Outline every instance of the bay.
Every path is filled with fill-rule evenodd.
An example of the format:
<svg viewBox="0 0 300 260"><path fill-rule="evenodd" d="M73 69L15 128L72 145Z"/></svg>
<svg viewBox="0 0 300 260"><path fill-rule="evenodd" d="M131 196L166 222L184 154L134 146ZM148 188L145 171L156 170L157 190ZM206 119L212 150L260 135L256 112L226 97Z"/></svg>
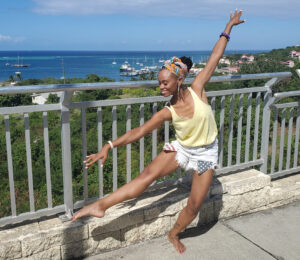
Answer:
<svg viewBox="0 0 300 260"><path fill-rule="evenodd" d="M63 74L63 68L62 61L64 61L65 78L85 78L87 74L94 73L102 77L107 77L117 81L124 80L130 80L130 77L120 76L120 66L127 61L133 68L140 69L145 66L162 66L161 60L166 60L173 56L184 56L191 57L194 63L206 61L212 51L22 51L0 51L0 81L6 81L11 75L15 76L16 72L20 72L23 79L39 79L52 77L58 79L62 78ZM251 53L253 54L263 52L263 50L237 50L233 51L226 51L227 54L238 53ZM13 64L29 64L29 67L13 67ZM144 64L142 67L140 63Z"/></svg>

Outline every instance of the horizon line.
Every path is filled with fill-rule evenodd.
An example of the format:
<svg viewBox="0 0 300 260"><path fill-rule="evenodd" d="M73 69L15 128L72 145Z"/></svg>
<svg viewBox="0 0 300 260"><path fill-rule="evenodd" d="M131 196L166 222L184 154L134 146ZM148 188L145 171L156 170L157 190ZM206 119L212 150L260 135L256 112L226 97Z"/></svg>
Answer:
<svg viewBox="0 0 300 260"><path fill-rule="evenodd" d="M188 52L207 51L213 51L210 49L206 50L202 49L204 50L89 50L85 49L79 50L81 49L73 50L69 50L59 49L55 50L37 49L34 49L30 50L0 50L0 52L17 51L22 51L26 52L35 51L50 51L48 52L55 51L61 51L70 52L75 51L94 52L92 51L98 52L96 51L103 52ZM227 49L229 50L225 50L225 52L228 51L269 51L274 49ZM297 47L295 46L288 46L285 48L290 47ZM277 49L281 49L283 48L279 48Z"/></svg>

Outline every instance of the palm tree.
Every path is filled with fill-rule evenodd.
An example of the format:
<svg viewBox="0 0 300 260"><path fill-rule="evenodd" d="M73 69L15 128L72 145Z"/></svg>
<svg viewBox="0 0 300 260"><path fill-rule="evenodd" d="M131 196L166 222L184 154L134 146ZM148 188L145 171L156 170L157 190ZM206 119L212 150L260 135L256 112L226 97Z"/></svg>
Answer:
<svg viewBox="0 0 300 260"><path fill-rule="evenodd" d="M15 80L13 75L10 75L9 77L9 81L12 82L16 81Z"/></svg>
<svg viewBox="0 0 300 260"><path fill-rule="evenodd" d="M150 71L150 73L148 77L149 80L155 80L155 72L154 71Z"/></svg>
<svg viewBox="0 0 300 260"><path fill-rule="evenodd" d="M16 74L17 80L18 81L22 81L21 73L19 72L14 73Z"/></svg>

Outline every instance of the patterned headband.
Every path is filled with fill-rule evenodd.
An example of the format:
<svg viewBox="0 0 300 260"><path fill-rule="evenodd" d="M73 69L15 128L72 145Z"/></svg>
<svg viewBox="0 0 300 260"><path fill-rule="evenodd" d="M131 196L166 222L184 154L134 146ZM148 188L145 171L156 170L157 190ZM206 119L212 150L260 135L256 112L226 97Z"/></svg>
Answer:
<svg viewBox="0 0 300 260"><path fill-rule="evenodd" d="M166 68L167 69L173 73L180 78L184 78L188 71L187 66L178 58L174 56L170 60L166 60L163 65L162 68Z"/></svg>

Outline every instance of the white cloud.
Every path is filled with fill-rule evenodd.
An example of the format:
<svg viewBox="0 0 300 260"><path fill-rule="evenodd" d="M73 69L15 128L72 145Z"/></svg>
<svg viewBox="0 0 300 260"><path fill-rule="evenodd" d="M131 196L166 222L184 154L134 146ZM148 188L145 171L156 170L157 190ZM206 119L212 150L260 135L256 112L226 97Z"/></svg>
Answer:
<svg viewBox="0 0 300 260"><path fill-rule="evenodd" d="M211 18L223 18L229 15L229 11L238 8L243 9L246 15L277 18L300 18L300 1L298 0L239 0L191 0L189 1L175 0L92 0L33 0L36 4L33 11L41 14L60 15L80 15L103 14L124 14L138 16L171 16L188 17Z"/></svg>
<svg viewBox="0 0 300 260"><path fill-rule="evenodd" d="M12 39L12 37L11 36L7 36L3 35L0 34L0 41L11 41Z"/></svg>
<svg viewBox="0 0 300 260"><path fill-rule="evenodd" d="M13 37L8 35L4 35L0 34L0 42L13 42L15 43L22 42L26 39L23 37Z"/></svg>

